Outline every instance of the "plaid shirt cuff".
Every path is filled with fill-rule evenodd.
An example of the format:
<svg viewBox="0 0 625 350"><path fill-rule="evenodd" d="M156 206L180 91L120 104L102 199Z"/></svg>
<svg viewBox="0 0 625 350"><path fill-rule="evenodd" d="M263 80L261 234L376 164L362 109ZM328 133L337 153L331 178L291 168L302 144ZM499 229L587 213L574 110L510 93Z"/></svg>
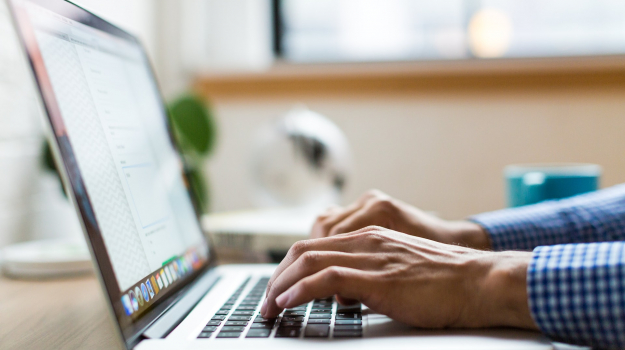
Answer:
<svg viewBox="0 0 625 350"><path fill-rule="evenodd" d="M625 242L573 244L537 247L533 253L533 258L528 268L527 285L530 311L535 322L543 333L555 340L592 346L598 348L625 349Z"/></svg>
<svg viewBox="0 0 625 350"><path fill-rule="evenodd" d="M474 216L468 219L484 227L490 236L493 250L533 250L536 246L572 243L616 241L625 240L625 184L606 189L566 199L555 201L549 201L538 204L515 208L506 209Z"/></svg>

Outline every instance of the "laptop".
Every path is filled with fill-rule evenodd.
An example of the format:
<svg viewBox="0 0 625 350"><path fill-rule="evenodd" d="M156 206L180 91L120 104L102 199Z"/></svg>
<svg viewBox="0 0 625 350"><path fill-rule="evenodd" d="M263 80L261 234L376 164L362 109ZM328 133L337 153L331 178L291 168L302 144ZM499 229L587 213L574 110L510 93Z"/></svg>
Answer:
<svg viewBox="0 0 625 350"><path fill-rule="evenodd" d="M72 3L61 0L7 0L37 86L51 145L67 191L77 211L122 347L129 349L299 349L319 347L349 349L437 348L550 349L552 345L537 333L514 330L448 331L417 330L370 311L363 304L339 305L332 296L285 310L277 319L263 319L258 312L275 265L216 265L212 245L202 232L188 181L183 173L184 161L177 150L157 83L144 49L134 36Z"/></svg>

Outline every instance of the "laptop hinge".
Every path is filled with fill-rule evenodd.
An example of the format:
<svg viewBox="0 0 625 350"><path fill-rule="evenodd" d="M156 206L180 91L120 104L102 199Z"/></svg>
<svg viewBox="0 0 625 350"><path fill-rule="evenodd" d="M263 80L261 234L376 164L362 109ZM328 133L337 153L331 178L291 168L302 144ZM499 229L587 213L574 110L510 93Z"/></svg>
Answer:
<svg viewBox="0 0 625 350"><path fill-rule="evenodd" d="M150 325L142 335L146 338L151 339L158 339L163 338L171 332L191 311L196 305L218 281L221 277L212 270L200 277L198 281L187 291L187 293L154 322Z"/></svg>

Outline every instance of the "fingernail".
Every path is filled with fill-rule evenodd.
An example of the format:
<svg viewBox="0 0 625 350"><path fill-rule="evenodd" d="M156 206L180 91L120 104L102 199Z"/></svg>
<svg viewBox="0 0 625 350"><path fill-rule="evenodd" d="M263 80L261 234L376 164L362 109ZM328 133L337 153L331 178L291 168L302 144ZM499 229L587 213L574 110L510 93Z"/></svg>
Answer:
<svg viewBox="0 0 625 350"><path fill-rule="evenodd" d="M262 306L260 312L263 316L264 315L266 311L267 307L267 299L265 298Z"/></svg>
<svg viewBox="0 0 625 350"><path fill-rule="evenodd" d="M290 293L287 291L286 291L276 298L276 304L280 307L284 308L287 304L289 301L290 297Z"/></svg>

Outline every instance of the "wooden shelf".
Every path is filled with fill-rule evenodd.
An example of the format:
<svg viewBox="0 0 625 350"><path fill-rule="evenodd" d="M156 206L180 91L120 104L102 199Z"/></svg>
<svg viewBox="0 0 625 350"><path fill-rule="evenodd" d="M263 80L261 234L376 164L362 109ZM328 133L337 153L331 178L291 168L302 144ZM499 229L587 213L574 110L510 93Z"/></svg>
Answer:
<svg viewBox="0 0 625 350"><path fill-rule="evenodd" d="M526 59L474 60L439 62L356 63L344 64L293 64L278 62L266 71L231 74L205 73L199 75L194 84L195 88L202 94L212 98L239 98L308 95L365 94L372 93L434 93L532 89L609 88L625 88L625 56L606 56L602 57Z"/></svg>

